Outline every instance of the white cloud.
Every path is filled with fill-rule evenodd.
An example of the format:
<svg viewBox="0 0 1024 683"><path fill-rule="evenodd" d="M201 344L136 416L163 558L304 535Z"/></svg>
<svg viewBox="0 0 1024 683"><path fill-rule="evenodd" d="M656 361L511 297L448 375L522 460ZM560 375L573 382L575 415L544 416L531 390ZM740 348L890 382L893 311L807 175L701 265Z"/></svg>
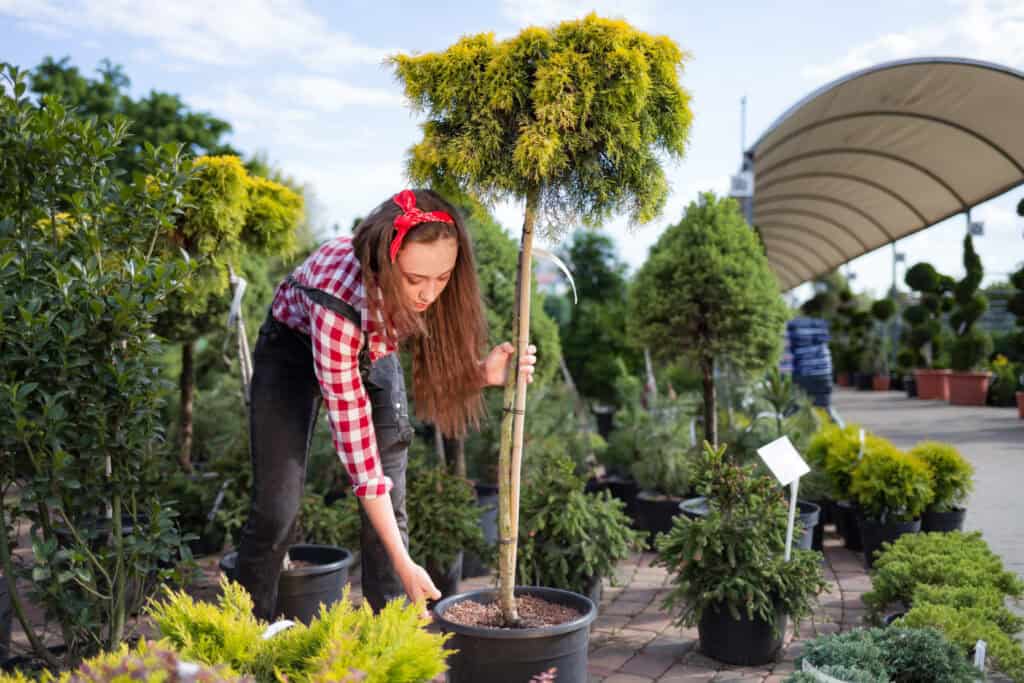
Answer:
<svg viewBox="0 0 1024 683"><path fill-rule="evenodd" d="M18 23L18 28L24 30L30 31L51 39L66 39L71 37L70 33L62 27L41 21L33 20L25 20Z"/></svg>
<svg viewBox="0 0 1024 683"><path fill-rule="evenodd" d="M883 62L914 57L947 55L991 61L1017 68L1024 68L1024 0L959 0L954 3L959 9L948 18L900 33L891 33L851 49L842 57L834 61L810 65L802 70L801 75L809 80L827 82L853 71Z"/></svg>
<svg viewBox="0 0 1024 683"><path fill-rule="evenodd" d="M345 65L376 64L393 51L359 44L348 35L331 29L323 18L307 7L305 0L218 0L214 2L198 0L79 0L63 5L51 0L0 0L0 13L73 31L84 28L102 32L115 32L148 41L156 48L173 57L214 65L238 65L283 58L294 60L313 70L326 71Z"/></svg>
<svg viewBox="0 0 1024 683"><path fill-rule="evenodd" d="M592 0L588 3L577 0L501 0L501 14L505 19L519 27L534 25L546 26L567 20L581 18L591 12L607 17L624 19L634 25L646 30L656 30L654 19L654 0Z"/></svg>
<svg viewBox="0 0 1024 683"><path fill-rule="evenodd" d="M329 77L303 76L305 77L277 77L271 85L271 92L282 99L306 106L325 112L336 112L350 106L365 105L402 106L405 102L403 97L395 91L389 90L354 86Z"/></svg>

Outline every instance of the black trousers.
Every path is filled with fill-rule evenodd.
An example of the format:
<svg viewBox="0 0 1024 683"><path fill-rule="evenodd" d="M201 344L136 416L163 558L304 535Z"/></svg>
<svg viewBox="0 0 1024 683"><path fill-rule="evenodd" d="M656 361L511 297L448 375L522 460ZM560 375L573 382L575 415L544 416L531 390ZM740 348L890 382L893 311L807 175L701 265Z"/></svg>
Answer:
<svg viewBox="0 0 1024 683"><path fill-rule="evenodd" d="M277 585L284 556L292 540L300 501L304 489L307 457L322 398L320 387L315 375L309 337L290 328L269 316L260 329L253 356L254 367L250 393L250 448L253 471L252 495L249 516L241 532L238 562L238 580L253 597L255 616L268 621L276 617ZM379 454L384 474L392 479L391 501L404 544L408 547L405 482L408 447L412 438L403 374L396 354L389 354L372 365L365 361L362 378L370 400ZM362 592L373 609L377 612L390 600L405 593L379 538L360 505L361 525Z"/></svg>

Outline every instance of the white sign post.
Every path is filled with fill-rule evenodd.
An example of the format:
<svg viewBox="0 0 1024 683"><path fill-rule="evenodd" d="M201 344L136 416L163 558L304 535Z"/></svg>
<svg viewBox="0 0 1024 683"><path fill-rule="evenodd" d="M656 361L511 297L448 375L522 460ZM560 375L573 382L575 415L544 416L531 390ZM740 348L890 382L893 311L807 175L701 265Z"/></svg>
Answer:
<svg viewBox="0 0 1024 683"><path fill-rule="evenodd" d="M758 449L758 454L781 485L791 485L791 492L785 550L785 560L790 561L796 514L799 478L810 471L810 468L798 453L788 437L784 436Z"/></svg>

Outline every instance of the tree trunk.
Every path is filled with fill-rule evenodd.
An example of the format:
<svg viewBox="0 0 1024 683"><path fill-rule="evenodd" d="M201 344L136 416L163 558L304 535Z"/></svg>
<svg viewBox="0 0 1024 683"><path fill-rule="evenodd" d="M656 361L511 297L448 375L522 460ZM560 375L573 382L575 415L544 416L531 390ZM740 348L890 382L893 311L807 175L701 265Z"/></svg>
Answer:
<svg viewBox="0 0 1024 683"><path fill-rule="evenodd" d="M440 429L435 424L434 429L434 433L435 451L439 464L447 474L448 471L448 467L445 448L445 441Z"/></svg>
<svg viewBox="0 0 1024 683"><path fill-rule="evenodd" d="M714 362L712 358L701 358L700 363L702 372L703 384L704 422L705 439L717 448L717 419L716 394L713 371L714 367Z"/></svg>
<svg viewBox="0 0 1024 683"><path fill-rule="evenodd" d="M191 454L193 435L194 378L194 342L190 341L182 344L180 384L180 447L178 459L183 471L187 473L192 473Z"/></svg>
<svg viewBox="0 0 1024 683"><path fill-rule="evenodd" d="M531 263L535 217L540 193L534 190L527 196L517 278L516 304L513 326L513 338L514 354L510 361L503 402L505 410L502 423L499 465L499 603L506 626L515 626L519 620L514 594L518 527L519 491L526 398L526 380L518 371L519 359L525 354L529 339L530 315Z"/></svg>

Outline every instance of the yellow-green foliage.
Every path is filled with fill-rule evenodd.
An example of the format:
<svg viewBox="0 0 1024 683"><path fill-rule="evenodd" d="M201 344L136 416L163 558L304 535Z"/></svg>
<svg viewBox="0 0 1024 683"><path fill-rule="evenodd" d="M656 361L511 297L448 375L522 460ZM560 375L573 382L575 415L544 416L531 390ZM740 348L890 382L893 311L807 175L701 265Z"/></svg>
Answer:
<svg viewBox="0 0 1024 683"><path fill-rule="evenodd" d="M165 600L152 602L145 608L156 624L164 640L191 661L214 665L226 665L237 671L251 671L257 655L256 648L267 625L252 616L253 604L248 592L238 584L221 578L222 593L216 604L195 601L183 591L177 592L165 588Z"/></svg>
<svg viewBox="0 0 1024 683"><path fill-rule="evenodd" d="M193 208L186 211L178 227L186 240L186 248L191 254L206 255L216 254L221 246L236 243L242 231L250 204L247 179L248 173L237 156L204 156L196 159L194 163L195 174L188 188L192 199Z"/></svg>
<svg viewBox="0 0 1024 683"><path fill-rule="evenodd" d="M859 437L860 425L850 424L842 428L834 424L825 424L810 440L806 454L809 462L814 469L824 469L831 483L833 497L837 500L844 500L848 498L852 471L856 467L861 447Z"/></svg>
<svg viewBox="0 0 1024 683"><path fill-rule="evenodd" d="M933 507L940 511L945 511L963 502L973 488L972 478L974 471L973 467L952 444L930 441L917 443L909 453L919 458L928 466L932 476L932 483L935 494Z"/></svg>
<svg viewBox="0 0 1024 683"><path fill-rule="evenodd" d="M458 184L485 198L537 196L542 219L550 228L558 218L564 228L572 224L567 218L576 217L588 224L597 224L618 210L628 210L635 221L647 222L660 212L669 188L659 161L662 155L682 157L691 126L690 96L678 83L685 55L671 39L639 32L624 22L604 19L592 14L581 20L564 22L552 28L529 27L513 37L498 43L490 33L464 37L443 52L395 56L391 61L413 107L427 114L423 139L409 151L409 174L420 183L453 178Z"/></svg>
<svg viewBox="0 0 1024 683"><path fill-rule="evenodd" d="M294 253L296 246L296 241L294 227L302 220L304 209L302 197L284 185L259 176L248 176L247 181L250 208L247 214L242 235L243 241L249 246L259 251L287 255Z"/></svg>
<svg viewBox="0 0 1024 683"><path fill-rule="evenodd" d="M428 681L446 669L444 643L450 637L426 632L418 607L396 600L375 616L367 604L358 609L350 604L347 589L341 600L329 609L323 608L309 626L298 624L264 641L261 635L269 625L252 617L252 603L248 594L237 584L222 580L222 595L217 605L194 602L187 594L168 591L164 601L152 603L148 609L165 641L188 660L214 665L228 665L232 670L255 676L256 680L269 682L286 678L289 682L358 680L373 683Z"/></svg>
<svg viewBox="0 0 1024 683"><path fill-rule="evenodd" d="M931 484L931 474L926 464L915 456L900 450L891 443L878 437L868 437L866 441L863 456L851 473L850 494L864 509L865 515L876 520L896 519L909 520L918 517L932 501L934 494Z"/></svg>
<svg viewBox="0 0 1024 683"><path fill-rule="evenodd" d="M172 683L183 679L205 683L252 683L251 677L237 675L225 667L208 667L189 662L164 645L142 639L132 650L125 644L116 651L101 654L84 661L73 670L64 672L57 676L45 671L39 679L39 683L135 683L141 681L148 683ZM33 680L18 671L11 675L0 675L0 683L29 683Z"/></svg>

